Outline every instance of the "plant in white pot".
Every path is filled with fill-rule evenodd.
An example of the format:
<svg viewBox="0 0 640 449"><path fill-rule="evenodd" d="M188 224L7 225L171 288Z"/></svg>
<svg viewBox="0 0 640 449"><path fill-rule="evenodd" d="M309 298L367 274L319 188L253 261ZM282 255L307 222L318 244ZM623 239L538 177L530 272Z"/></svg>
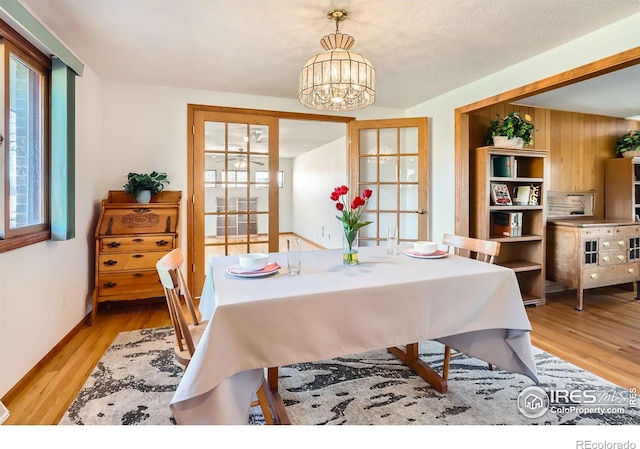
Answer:
<svg viewBox="0 0 640 449"><path fill-rule="evenodd" d="M142 203L149 203L152 196L162 191L165 183L169 183L166 173L161 173L154 171L149 174L129 173L127 176L127 182L124 186L124 191L133 195L136 197L137 202Z"/></svg>
<svg viewBox="0 0 640 449"><path fill-rule="evenodd" d="M490 121L487 138L487 144L507 148L523 148L524 145L533 145L533 136L534 126L531 122L531 118L527 113L522 118L517 111L507 114L502 120L499 114L496 114L496 119Z"/></svg>
<svg viewBox="0 0 640 449"><path fill-rule="evenodd" d="M616 154L620 157L640 157L640 131L636 130L633 130L628 132L624 135L617 139L616 148Z"/></svg>

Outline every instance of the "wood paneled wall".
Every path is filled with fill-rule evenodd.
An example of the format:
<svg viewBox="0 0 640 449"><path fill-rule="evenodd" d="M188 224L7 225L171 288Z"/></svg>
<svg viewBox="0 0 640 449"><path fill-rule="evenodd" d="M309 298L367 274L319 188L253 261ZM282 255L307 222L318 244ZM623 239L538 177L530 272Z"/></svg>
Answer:
<svg viewBox="0 0 640 449"><path fill-rule="evenodd" d="M546 149L550 150L550 175L549 190L560 191L587 191L592 190L596 192L596 202L595 215L599 218L604 217L604 160L615 157L616 139L632 129L640 129L640 122L596 115L561 111L504 103L469 114L469 131L470 148L486 145L486 136L490 120L496 118L497 113L502 117L511 112L517 111L522 115L527 114L531 115L535 130L532 148Z"/></svg>

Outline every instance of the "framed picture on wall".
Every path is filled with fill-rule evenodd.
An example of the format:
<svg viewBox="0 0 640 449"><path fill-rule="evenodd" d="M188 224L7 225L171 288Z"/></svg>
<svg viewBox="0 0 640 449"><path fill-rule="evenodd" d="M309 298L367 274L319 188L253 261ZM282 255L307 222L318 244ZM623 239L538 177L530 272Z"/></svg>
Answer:
<svg viewBox="0 0 640 449"><path fill-rule="evenodd" d="M205 170L204 175L205 187L214 188L216 187L216 183L217 179L216 178L217 174L216 170Z"/></svg>

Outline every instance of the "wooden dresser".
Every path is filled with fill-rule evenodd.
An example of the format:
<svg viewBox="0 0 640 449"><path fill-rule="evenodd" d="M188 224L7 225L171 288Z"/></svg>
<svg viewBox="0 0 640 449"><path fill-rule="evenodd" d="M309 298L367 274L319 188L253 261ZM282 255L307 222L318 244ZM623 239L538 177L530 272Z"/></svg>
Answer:
<svg viewBox="0 0 640 449"><path fill-rule="evenodd" d="M633 222L580 218L582 219L549 220L547 224L547 279L577 289L577 310L583 310L583 291L586 289L640 281L640 224Z"/></svg>
<svg viewBox="0 0 640 449"><path fill-rule="evenodd" d="M101 210L96 229L95 282L91 320L93 324L100 303L108 301L131 300L160 297L165 295L155 267L156 262L165 254L178 246L178 234L181 191L164 191L154 196L149 204L138 204L133 196L122 191L109 191L108 197L102 201Z"/></svg>

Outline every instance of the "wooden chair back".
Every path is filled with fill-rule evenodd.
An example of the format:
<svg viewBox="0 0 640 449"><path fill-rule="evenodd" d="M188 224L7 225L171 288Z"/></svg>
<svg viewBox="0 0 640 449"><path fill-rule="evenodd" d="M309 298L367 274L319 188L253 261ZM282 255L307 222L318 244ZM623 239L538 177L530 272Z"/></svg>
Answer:
<svg viewBox="0 0 640 449"><path fill-rule="evenodd" d="M462 236L449 234L445 234L443 238L443 244L447 245L448 249L453 248L454 254L460 255L466 257L473 258L480 261L490 263L494 263L495 259L498 255L500 250L500 242L485 240Z"/></svg>
<svg viewBox="0 0 640 449"><path fill-rule="evenodd" d="M180 249L176 248L164 256L157 262L156 267L161 282L163 286L170 316L175 333L177 346L176 351L176 355L179 362L186 366L194 352L197 344L192 334L191 329L201 323L196 312L192 298L180 268L184 261L183 255ZM181 289L191 320L191 324L187 321L181 302ZM186 346L186 354L180 355L185 352Z"/></svg>

